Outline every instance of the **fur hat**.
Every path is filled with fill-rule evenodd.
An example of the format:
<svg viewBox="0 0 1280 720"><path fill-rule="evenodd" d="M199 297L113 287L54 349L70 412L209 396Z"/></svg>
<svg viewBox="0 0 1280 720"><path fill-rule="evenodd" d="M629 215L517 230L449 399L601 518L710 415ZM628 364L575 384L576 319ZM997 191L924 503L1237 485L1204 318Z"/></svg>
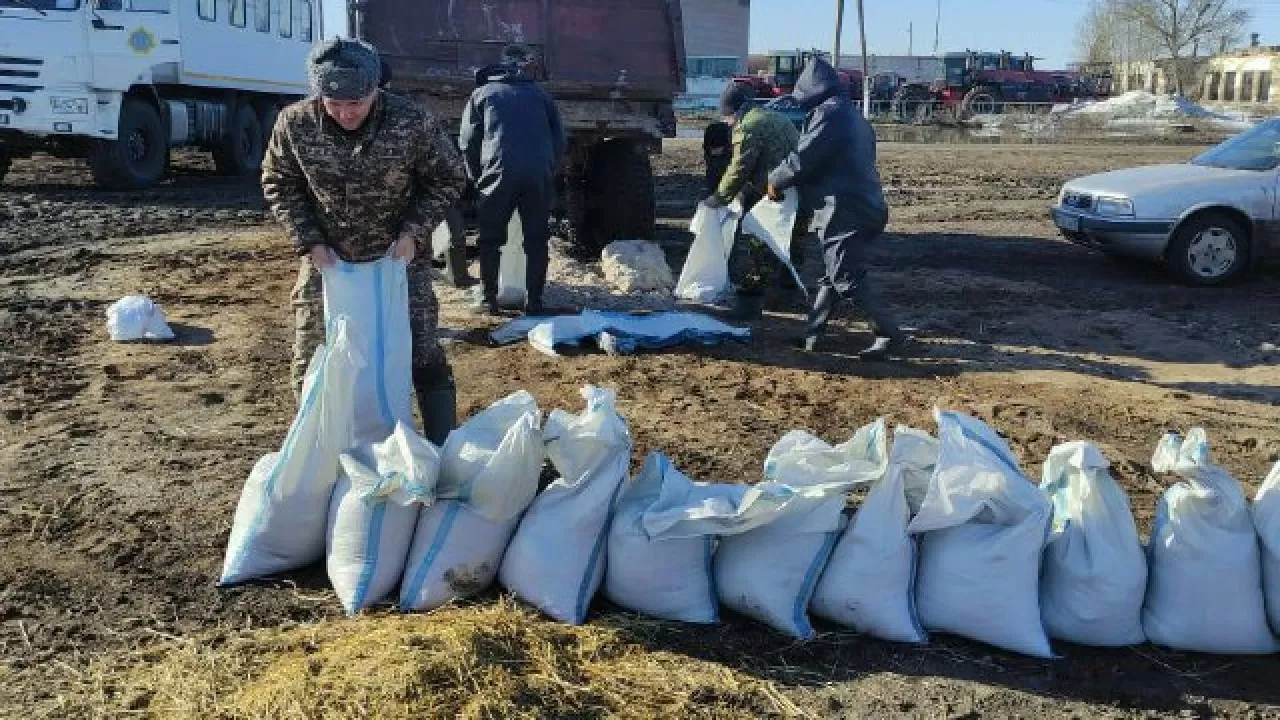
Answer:
<svg viewBox="0 0 1280 720"><path fill-rule="evenodd" d="M334 37L327 40L314 48L308 58L308 72L311 90L315 95L337 100L358 100L368 96L378 87L381 75L381 58L373 46L361 40Z"/></svg>

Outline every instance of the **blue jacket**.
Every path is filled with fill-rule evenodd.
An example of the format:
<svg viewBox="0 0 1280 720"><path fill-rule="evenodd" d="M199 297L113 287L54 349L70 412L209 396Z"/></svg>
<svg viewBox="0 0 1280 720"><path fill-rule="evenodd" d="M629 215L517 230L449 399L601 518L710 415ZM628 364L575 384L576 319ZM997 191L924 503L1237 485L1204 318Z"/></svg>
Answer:
<svg viewBox="0 0 1280 720"><path fill-rule="evenodd" d="M888 212L876 166L876 142L874 130L849 99L835 69L824 60L816 59L808 64L797 81L793 96L808 114L797 148L770 175L770 182L778 191L798 187L804 205L814 210L817 225L836 224L830 230L840 231L854 229L871 234L879 234L887 224Z"/></svg>
<svg viewBox="0 0 1280 720"><path fill-rule="evenodd" d="M532 80L513 70L499 68L501 74L490 77L487 82L473 92L464 110L461 126L460 144L469 177L481 194L487 195L502 182L546 182L549 186L558 171L567 144L559 112L553 99Z"/></svg>

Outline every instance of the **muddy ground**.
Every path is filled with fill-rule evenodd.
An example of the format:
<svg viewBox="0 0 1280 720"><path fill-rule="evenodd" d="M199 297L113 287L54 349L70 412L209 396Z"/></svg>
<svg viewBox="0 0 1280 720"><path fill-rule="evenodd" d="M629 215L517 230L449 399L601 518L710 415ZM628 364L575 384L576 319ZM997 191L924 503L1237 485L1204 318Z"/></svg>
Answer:
<svg viewBox="0 0 1280 720"><path fill-rule="evenodd" d="M291 332L287 299L295 268L285 240L264 218L257 188L212 177L203 160L179 157L173 180L153 192L101 194L74 163L19 161L0 193L0 670L0 717L65 716L58 697L93 658L175 638L336 618L341 613L320 568L266 584L226 590L215 588L236 500L252 464L280 443L294 410L287 382ZM880 165L894 213L890 230L874 253L873 276L884 296L922 341L921 356L903 363L860 365L847 355L866 340L864 325L842 317L836 354L808 357L787 347L801 320L799 304L780 298L749 344L616 358L590 352L553 360L524 345L496 349L462 341L450 344L464 418L516 389L529 389L546 408L578 409L577 390L588 382L616 387L641 454L660 449L696 479L753 483L771 443L795 427L838 441L877 416L931 429L934 405L972 412L1005 434L1032 478L1054 443L1089 438L1107 452L1146 533L1157 496L1171 481L1151 473L1150 455L1163 430L1203 425L1219 461L1252 493L1280 449L1280 288L1270 276L1222 290L1192 290L1172 284L1158 268L1119 264L1057 240L1045 212L1063 179L1102 169L1188 158L1190 147L940 146L885 144ZM776 682L797 704L817 716L1020 717L1250 717L1277 712L1276 659L1200 656L1146 647L1102 652L1058 643L1059 661L1032 661L951 637L919 650L852 636L827 625L819 640L801 646L740 618L696 633L673 625L644 639L655 648L721 663ZM690 238L682 231L701 193L699 152L694 144L676 140L658 161L661 241L677 263ZM146 291L164 308L179 337L170 344L114 344L106 336L103 311L116 297ZM456 291L443 290L445 326L460 330L477 326ZM558 260L556 276L565 282L581 270ZM561 283L562 297L584 291ZM597 618L619 612L601 603Z"/></svg>

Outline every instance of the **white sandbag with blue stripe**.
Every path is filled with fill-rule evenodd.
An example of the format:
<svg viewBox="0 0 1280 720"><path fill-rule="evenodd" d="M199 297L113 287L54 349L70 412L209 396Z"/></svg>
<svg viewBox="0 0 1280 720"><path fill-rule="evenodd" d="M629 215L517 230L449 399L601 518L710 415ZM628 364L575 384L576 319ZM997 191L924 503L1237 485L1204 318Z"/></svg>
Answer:
<svg viewBox="0 0 1280 720"><path fill-rule="evenodd" d="M411 428L400 422L387 441L354 449L340 457L343 473L334 490L328 513L326 564L329 578L340 601L348 614L355 614L384 600L400 582L421 505L432 503L440 465L439 451Z"/></svg>
<svg viewBox="0 0 1280 720"><path fill-rule="evenodd" d="M441 473L436 489L437 502L420 510L401 585L399 605L402 610L425 611L478 594L488 588L496 578L506 547L527 507L536 494L544 458L540 410L533 396L522 390L491 405L450 434L443 449Z"/></svg>
<svg viewBox="0 0 1280 720"><path fill-rule="evenodd" d="M815 633L807 612L818 582L846 521L843 513L848 493L856 484L870 482L883 475L887 466L885 427L882 419L860 429L850 441L834 447L804 431L793 431L782 438L771 450L765 462L765 487L780 491L789 496L772 521L758 528L723 538L716 554L714 565L719 597L724 605L797 639L810 639Z"/></svg>
<svg viewBox="0 0 1280 720"><path fill-rule="evenodd" d="M506 588L553 619L576 625L585 622L589 606L604 577L607 537L617 496L627 476L632 446L630 430L616 410L614 391L590 386L581 390L588 407L578 416L558 409L549 416L543 433L546 451L560 477L539 494L525 514L501 563L500 580Z"/></svg>
<svg viewBox="0 0 1280 720"><path fill-rule="evenodd" d="M900 425L895 431L887 470L881 479L875 481L835 548L814 594L810 609L815 615L887 641L920 644L928 642L928 635L920 623L915 605L915 580L918 552L915 540L907 531L911 517L926 493L938 454L938 442L925 432Z"/></svg>

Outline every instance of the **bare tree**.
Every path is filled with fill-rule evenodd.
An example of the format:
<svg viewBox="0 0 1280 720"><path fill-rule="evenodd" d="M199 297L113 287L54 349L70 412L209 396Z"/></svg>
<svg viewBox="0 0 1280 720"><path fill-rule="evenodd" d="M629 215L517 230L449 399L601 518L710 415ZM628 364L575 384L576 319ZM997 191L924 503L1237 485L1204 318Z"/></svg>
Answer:
<svg viewBox="0 0 1280 720"><path fill-rule="evenodd" d="M1076 27L1076 48L1079 59L1086 62L1104 62L1117 63L1154 60L1160 53L1158 41L1125 13L1125 0L1093 0Z"/></svg>
<svg viewBox="0 0 1280 720"><path fill-rule="evenodd" d="M1160 49L1171 62L1176 93L1183 93L1189 70L1183 60L1201 50L1218 51L1211 44L1223 38L1240 37L1251 17L1250 12L1240 4L1240 0L1118 0L1120 14L1145 33L1158 40Z"/></svg>

